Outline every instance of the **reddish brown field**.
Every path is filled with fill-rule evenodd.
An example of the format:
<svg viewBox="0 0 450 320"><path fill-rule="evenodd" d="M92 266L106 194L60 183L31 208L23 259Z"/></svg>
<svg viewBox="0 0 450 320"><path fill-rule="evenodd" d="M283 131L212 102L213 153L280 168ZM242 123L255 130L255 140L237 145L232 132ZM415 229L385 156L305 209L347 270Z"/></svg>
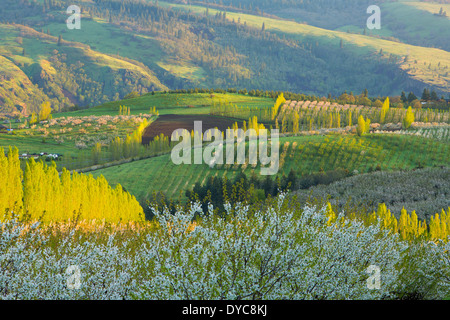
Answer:
<svg viewBox="0 0 450 320"><path fill-rule="evenodd" d="M203 133L210 129L217 128L224 132L229 128L237 121L240 128L244 121L220 117L205 115L162 115L148 127L146 129L143 136L142 143L147 144L162 133L170 138L173 132L178 129L187 129L190 133L194 128L194 121L202 121L202 127Z"/></svg>

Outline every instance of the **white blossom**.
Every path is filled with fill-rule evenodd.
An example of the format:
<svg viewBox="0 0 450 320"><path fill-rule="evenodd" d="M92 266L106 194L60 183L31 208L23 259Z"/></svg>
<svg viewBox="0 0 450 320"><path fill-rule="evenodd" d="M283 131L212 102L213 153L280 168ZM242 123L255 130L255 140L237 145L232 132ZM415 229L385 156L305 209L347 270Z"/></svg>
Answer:
<svg viewBox="0 0 450 320"><path fill-rule="evenodd" d="M249 206L225 204L226 217L216 217L210 204L208 214L204 216L200 203L192 203L188 211L155 213L159 226L157 230L126 239L113 231L104 242L94 238L83 238L74 231L55 240L38 225L27 226L14 221L0 223L0 299L206 299L378 299L395 298L405 292L424 292L425 297L442 298L448 292L450 281L450 244L406 243L375 225L367 226L355 220L349 220L342 214L330 225L324 209L306 207L300 211L285 206L285 195L281 195L276 205L254 212ZM373 291L367 287L367 268L373 264L381 269L381 288ZM81 286L77 289L68 288L66 271L69 266L78 266ZM201 214L201 220L193 224L193 218Z"/></svg>

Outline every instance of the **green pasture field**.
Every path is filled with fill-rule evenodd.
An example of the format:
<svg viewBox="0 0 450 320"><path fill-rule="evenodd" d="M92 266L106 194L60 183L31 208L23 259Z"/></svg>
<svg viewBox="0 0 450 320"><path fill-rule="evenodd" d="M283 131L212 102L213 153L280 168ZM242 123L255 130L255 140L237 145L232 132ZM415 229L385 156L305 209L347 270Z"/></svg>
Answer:
<svg viewBox="0 0 450 320"><path fill-rule="evenodd" d="M341 168L356 173L363 173L375 170L378 165L382 171L408 170L418 167L429 167L443 165L450 165L449 157L450 145L436 140L415 136L408 136L388 134L379 135L368 135L360 137L351 135L335 135L293 136L280 139L280 161L282 165L279 171L279 175L286 174L292 169L304 174ZM184 191L193 187L196 182L204 183L209 176L226 176L232 180L241 170L250 176L253 170L259 176L259 167L253 168L249 165L237 165L228 167L212 168L205 164L199 165L173 165L169 154L158 157L134 162L91 172L96 177L103 175L113 185L120 183L125 188L140 200L148 199L154 191L163 191L169 198L184 199Z"/></svg>
<svg viewBox="0 0 450 320"><path fill-rule="evenodd" d="M196 93L192 94L155 92L154 96L150 93L135 98L106 103L100 106L95 107L72 112L59 113L55 113L54 117L68 116L113 115L118 113L120 106L125 106L130 108L131 115L148 114L154 106L160 115L169 114L209 114L210 108L214 103L227 102L243 107L255 107L268 108L274 105L273 99L230 93L222 94L216 93L212 94L206 93Z"/></svg>

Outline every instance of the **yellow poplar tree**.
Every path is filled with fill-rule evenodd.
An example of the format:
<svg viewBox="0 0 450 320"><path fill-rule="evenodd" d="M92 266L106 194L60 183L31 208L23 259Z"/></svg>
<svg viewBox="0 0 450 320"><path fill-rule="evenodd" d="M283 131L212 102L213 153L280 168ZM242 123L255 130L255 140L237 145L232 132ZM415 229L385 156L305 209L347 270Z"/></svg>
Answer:
<svg viewBox="0 0 450 320"><path fill-rule="evenodd" d="M31 115L30 121L29 124L32 125L37 123L38 121L38 119L36 113L33 112Z"/></svg>
<svg viewBox="0 0 450 320"><path fill-rule="evenodd" d="M364 132L367 133L371 132L370 131L370 127L371 121L369 118L366 118L365 123L365 128Z"/></svg>
<svg viewBox="0 0 450 320"><path fill-rule="evenodd" d="M403 125L405 129L408 129L415 120L414 112L413 111L411 106L409 106L407 110L406 114L403 120Z"/></svg>
<svg viewBox="0 0 450 320"><path fill-rule="evenodd" d="M296 112L294 113L293 126L293 131L294 133L298 133L299 131L299 119L300 117L298 113Z"/></svg>
<svg viewBox="0 0 450 320"><path fill-rule="evenodd" d="M72 176L65 168L60 176L54 163L50 166L45 165L41 162L35 162L32 158L27 164L24 176L24 205L32 220L40 219L44 222L57 221L66 221L79 215L79 220L104 220L110 222L116 222L143 221L143 210L134 196L132 196L118 184L114 190L102 175L96 179L91 175L85 175L74 172Z"/></svg>
<svg viewBox="0 0 450 320"><path fill-rule="evenodd" d="M5 156L4 149L0 147L0 220L10 216L11 212L20 217L22 212L23 202L23 197L22 178L23 174L20 166L20 162L18 157L19 153L18 149L9 147L9 151L7 156Z"/></svg>
<svg viewBox="0 0 450 320"><path fill-rule="evenodd" d="M287 122L286 115L283 115L282 122L281 131L282 133L286 133L287 131Z"/></svg>
<svg viewBox="0 0 450 320"><path fill-rule="evenodd" d="M333 126L333 116L331 112L330 112L328 116L328 128L330 128L330 130Z"/></svg>
<svg viewBox="0 0 450 320"><path fill-rule="evenodd" d="M41 106L39 114L39 121L43 121L48 119L51 113L52 109L51 110L51 105L49 101L45 101Z"/></svg>
<svg viewBox="0 0 450 320"><path fill-rule="evenodd" d="M390 104L389 97L387 97L383 104L383 105L380 112L380 123L384 123L385 122L385 118L389 110L390 106Z"/></svg>
<svg viewBox="0 0 450 320"><path fill-rule="evenodd" d="M357 134L360 136L364 134L366 129L366 123L363 116L361 114L358 119Z"/></svg>
<svg viewBox="0 0 450 320"><path fill-rule="evenodd" d="M286 102L286 100L283 93L281 93L277 98L277 99L272 109L272 120L274 120L276 116L277 116L279 111L279 107Z"/></svg>

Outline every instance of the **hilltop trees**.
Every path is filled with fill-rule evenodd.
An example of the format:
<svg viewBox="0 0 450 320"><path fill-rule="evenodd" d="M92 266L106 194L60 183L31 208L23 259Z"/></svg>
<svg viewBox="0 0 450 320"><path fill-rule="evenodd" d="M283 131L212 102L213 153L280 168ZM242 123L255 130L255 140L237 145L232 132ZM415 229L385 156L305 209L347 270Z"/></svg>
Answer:
<svg viewBox="0 0 450 320"><path fill-rule="evenodd" d="M417 100L417 99L416 95L412 92L411 91L408 95L407 100L407 102L411 103L412 101Z"/></svg>
<svg viewBox="0 0 450 320"><path fill-rule="evenodd" d="M439 100L439 98L435 90L433 89L430 93L430 90L426 88L423 91L421 98L422 100L427 101L435 101Z"/></svg>
<svg viewBox="0 0 450 320"><path fill-rule="evenodd" d="M423 91L421 98L421 99L426 101L429 100L430 100L431 96L429 91L426 87Z"/></svg>
<svg viewBox="0 0 450 320"><path fill-rule="evenodd" d="M440 99L439 98L435 90L432 90L431 95L430 93L430 98L432 101L436 101Z"/></svg>
<svg viewBox="0 0 450 320"><path fill-rule="evenodd" d="M406 93L403 91L402 90L401 97L402 98L400 98L403 103L406 103L408 100L406 96Z"/></svg>
<svg viewBox="0 0 450 320"><path fill-rule="evenodd" d="M435 101L439 100L439 98L435 90L432 90L430 94L430 92L431 91L426 88L424 88L422 94L422 100L427 101Z"/></svg>

